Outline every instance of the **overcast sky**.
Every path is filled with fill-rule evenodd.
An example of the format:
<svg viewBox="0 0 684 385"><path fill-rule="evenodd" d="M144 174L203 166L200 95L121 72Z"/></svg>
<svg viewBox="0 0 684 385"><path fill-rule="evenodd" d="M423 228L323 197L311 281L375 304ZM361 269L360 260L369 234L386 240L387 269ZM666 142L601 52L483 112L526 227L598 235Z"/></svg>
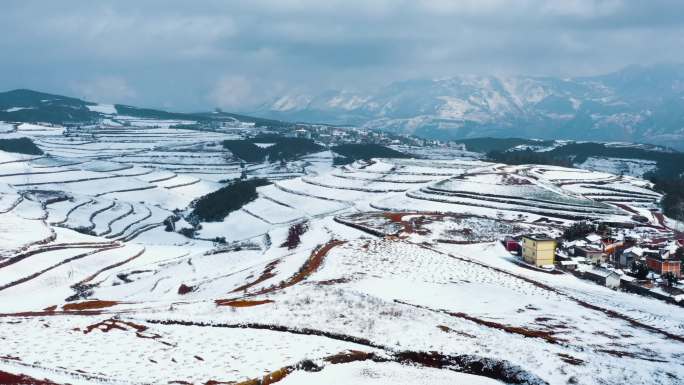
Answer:
<svg viewBox="0 0 684 385"><path fill-rule="evenodd" d="M684 62L684 0L635 0L424 0L271 0L219 1L62 0L58 1L2 0L0 4L0 90L28 88L66 94L100 102L114 102L184 111L205 110L218 106L235 111L248 111L251 107L284 93L319 92L328 89L359 90L409 78L431 78L467 74L517 74L573 76L605 73L628 65L664 62Z"/></svg>

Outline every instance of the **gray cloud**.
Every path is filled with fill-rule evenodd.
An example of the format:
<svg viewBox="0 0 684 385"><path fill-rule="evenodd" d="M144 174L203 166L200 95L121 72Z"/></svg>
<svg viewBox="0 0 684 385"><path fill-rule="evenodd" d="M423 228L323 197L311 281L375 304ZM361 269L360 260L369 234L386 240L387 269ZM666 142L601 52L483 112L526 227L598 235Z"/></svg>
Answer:
<svg viewBox="0 0 684 385"><path fill-rule="evenodd" d="M26 87L103 100L183 110L207 109L216 105L242 111L284 92L315 92L330 88L361 89L411 77L440 77L469 73L492 73L577 76L607 72L632 64L684 61L684 2L661 0L642 2L627 0L464 0L460 1L440 0L413 1L405 0L254 0L246 2L202 1L65 0L57 2L26 0L5 0L0 18L0 83L3 89Z"/></svg>

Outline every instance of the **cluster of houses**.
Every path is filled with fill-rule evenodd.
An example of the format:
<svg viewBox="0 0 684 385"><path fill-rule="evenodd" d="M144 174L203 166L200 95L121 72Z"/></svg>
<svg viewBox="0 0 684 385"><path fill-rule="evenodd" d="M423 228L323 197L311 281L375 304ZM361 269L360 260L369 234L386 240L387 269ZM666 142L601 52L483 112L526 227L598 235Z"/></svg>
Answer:
<svg viewBox="0 0 684 385"><path fill-rule="evenodd" d="M581 238L570 241L557 239L544 234L528 234L517 237L509 237L504 240L505 248L514 254L519 255L524 263L536 268L548 270L563 270L605 286L616 289L618 288L650 295L668 300L684 300L684 290L676 285L676 281L684 275L682 256L677 250L684 246L684 241L671 238L656 238L642 239L636 234L601 235L596 233L591 233Z"/></svg>
<svg viewBox="0 0 684 385"><path fill-rule="evenodd" d="M286 136L306 138L315 140L326 145L335 145L351 143L374 143L384 145L399 144L410 139L403 137L399 137L386 133L373 131L361 128L353 127L342 127L325 125L307 124L296 124L283 134Z"/></svg>

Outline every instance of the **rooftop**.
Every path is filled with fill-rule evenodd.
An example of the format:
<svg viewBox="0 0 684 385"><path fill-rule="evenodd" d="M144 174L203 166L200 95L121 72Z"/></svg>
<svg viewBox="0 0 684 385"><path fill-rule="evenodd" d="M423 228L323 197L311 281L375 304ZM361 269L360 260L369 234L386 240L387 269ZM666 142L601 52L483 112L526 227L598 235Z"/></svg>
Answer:
<svg viewBox="0 0 684 385"><path fill-rule="evenodd" d="M543 234L527 234L522 236L525 238L532 239L532 240L537 241L555 241L555 239L548 236L549 235Z"/></svg>

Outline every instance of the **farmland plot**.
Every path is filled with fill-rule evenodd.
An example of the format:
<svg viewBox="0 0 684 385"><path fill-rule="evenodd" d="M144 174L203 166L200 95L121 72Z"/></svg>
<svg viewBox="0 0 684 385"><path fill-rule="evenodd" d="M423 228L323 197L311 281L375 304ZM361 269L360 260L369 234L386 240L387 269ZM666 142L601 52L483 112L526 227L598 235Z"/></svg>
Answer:
<svg viewBox="0 0 684 385"><path fill-rule="evenodd" d="M585 216L632 223L634 212L647 214L646 201L660 198L640 179L560 167L496 165L472 159L378 159L332 168L330 153L313 154L283 166L278 163L245 164L246 177L261 176L277 182L257 188L257 197L218 222L189 223L190 202L224 185L218 182L242 174L243 167L210 148L231 135L170 128L179 121L122 117L111 111L111 126L89 127L77 137L62 137L61 128L28 126L24 128L49 155L38 159L0 153L0 179L0 246L0 370L63 383L263 383L304 384L308 383L477 384L679 384L684 380L682 314L674 305L607 289L565 274L555 275L519 267L498 242L504 236L534 231L558 235L575 217ZM196 232L194 240L174 231Z"/></svg>

